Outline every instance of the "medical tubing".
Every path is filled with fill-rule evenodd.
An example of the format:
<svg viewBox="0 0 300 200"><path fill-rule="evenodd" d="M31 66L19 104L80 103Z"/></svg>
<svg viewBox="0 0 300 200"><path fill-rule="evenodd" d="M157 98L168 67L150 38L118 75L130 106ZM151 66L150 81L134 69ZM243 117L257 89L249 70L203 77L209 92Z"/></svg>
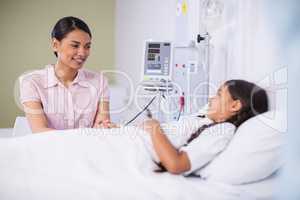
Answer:
<svg viewBox="0 0 300 200"><path fill-rule="evenodd" d="M183 92L179 99L179 103L180 107L179 112L177 118L177 122L179 120L182 112L184 108L185 102L184 94Z"/></svg>
<svg viewBox="0 0 300 200"><path fill-rule="evenodd" d="M132 122L140 115L149 107L156 97L155 95L146 106L138 113L129 121L124 125L126 126L128 125Z"/></svg>

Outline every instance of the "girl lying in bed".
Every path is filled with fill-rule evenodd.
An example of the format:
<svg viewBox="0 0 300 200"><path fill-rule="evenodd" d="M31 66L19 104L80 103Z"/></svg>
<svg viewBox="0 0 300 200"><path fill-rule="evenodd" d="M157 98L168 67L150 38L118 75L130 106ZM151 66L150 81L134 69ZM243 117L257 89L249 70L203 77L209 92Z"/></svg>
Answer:
<svg viewBox="0 0 300 200"><path fill-rule="evenodd" d="M170 130L170 126L161 125L157 120L149 120L143 123L140 127L150 134L157 162L162 171L167 171L174 174L187 174L200 172L198 170L211 161L222 151L223 151L233 136L236 128L248 119L256 115L268 111L268 100L266 91L254 84L243 80L229 80L222 85L218 90L217 94L209 100L209 108L206 116L190 117L183 119L183 123L189 125L189 131L177 144L168 136L175 130ZM181 133L185 131L181 126Z"/></svg>
<svg viewBox="0 0 300 200"><path fill-rule="evenodd" d="M157 169L156 163L164 170L176 174L196 174L204 178L207 177L201 169L211 161L224 150L233 136L236 128L247 119L268 110L268 99L265 91L254 84L241 80L230 80L220 87L216 96L210 99L208 112L206 116L192 117L182 117L179 121L162 124L155 120L146 121L138 127L132 126L108 129L80 129L53 131L48 134L34 134L23 137L14 137L7 139L0 139L0 183L5 185L7 180L19 182L10 184L20 185L19 180L35 180L40 184L39 179L44 185L53 180L65 181L67 185L69 180L81 181L82 176L90 177L83 180L95 179L106 184L106 181L113 181L125 176L131 177L136 176L138 171L148 172Z"/></svg>

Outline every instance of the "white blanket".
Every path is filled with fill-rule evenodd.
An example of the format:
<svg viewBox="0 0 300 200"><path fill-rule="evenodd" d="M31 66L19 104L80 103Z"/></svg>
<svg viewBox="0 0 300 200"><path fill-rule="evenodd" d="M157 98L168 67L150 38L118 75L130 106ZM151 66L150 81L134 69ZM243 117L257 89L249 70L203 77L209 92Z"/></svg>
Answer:
<svg viewBox="0 0 300 200"><path fill-rule="evenodd" d="M43 199L64 199L80 200L107 199L206 199L212 200L239 199L251 199L251 197L241 196L245 194L233 187L217 183L208 182L198 179L172 175L168 173L153 173L154 165L151 154L151 145L148 136L144 132L133 127L127 127L119 129L85 129L58 131L15 138L8 138L0 139L0 199L7 199L11 200L22 199L38 200Z"/></svg>

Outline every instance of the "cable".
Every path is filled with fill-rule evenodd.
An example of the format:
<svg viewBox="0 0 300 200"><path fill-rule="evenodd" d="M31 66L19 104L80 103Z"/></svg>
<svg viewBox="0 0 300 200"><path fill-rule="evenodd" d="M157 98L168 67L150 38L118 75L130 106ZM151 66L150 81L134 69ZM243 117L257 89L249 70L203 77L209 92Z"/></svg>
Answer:
<svg viewBox="0 0 300 200"><path fill-rule="evenodd" d="M146 106L138 113L129 121L124 125L126 126L132 122L140 115L146 110L147 110L147 109L154 100L156 97L155 95Z"/></svg>

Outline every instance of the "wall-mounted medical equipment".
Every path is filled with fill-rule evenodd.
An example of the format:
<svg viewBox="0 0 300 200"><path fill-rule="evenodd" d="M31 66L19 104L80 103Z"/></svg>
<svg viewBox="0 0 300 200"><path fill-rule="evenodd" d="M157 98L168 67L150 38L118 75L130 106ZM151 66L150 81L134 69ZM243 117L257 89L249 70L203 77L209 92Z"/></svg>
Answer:
<svg viewBox="0 0 300 200"><path fill-rule="evenodd" d="M145 42L144 61L144 77L153 80L165 79L164 80L170 79L171 75L171 58L172 46L171 42L155 42L147 41Z"/></svg>
<svg viewBox="0 0 300 200"><path fill-rule="evenodd" d="M140 110L155 96L159 97L148 107L155 118L161 121L178 120L181 115L197 114L200 108L207 104L209 91L209 55L210 47L209 43L210 37L206 30L199 21L203 18L203 14L198 11L203 4L212 9L219 5L211 3L218 0L212 1L205 0L205 5L202 1L193 1L177 0L177 12L176 14L174 34L171 41L151 40L146 41L143 49L142 76L142 81L137 89L136 102ZM210 9L208 14L211 14Z"/></svg>
<svg viewBox="0 0 300 200"><path fill-rule="evenodd" d="M146 41L144 50L143 69L143 78L142 82L144 89L151 91L163 91L172 90L171 75L172 77L172 43L165 41Z"/></svg>
<svg viewBox="0 0 300 200"><path fill-rule="evenodd" d="M197 112L199 108L207 103L208 85L207 87L208 74L206 70L206 58L198 56L202 46L191 45L183 46L174 45L173 42L157 41L151 41L146 41L143 51L144 52L142 70L142 80L139 86L138 90L140 89L138 97L136 101L140 108L140 109L146 111L143 108L152 97L157 95L156 101L146 107L154 114L154 118L158 119L161 121L178 120L181 115L190 114ZM199 43L207 39L206 34L195 39ZM205 49L207 47L203 45Z"/></svg>

